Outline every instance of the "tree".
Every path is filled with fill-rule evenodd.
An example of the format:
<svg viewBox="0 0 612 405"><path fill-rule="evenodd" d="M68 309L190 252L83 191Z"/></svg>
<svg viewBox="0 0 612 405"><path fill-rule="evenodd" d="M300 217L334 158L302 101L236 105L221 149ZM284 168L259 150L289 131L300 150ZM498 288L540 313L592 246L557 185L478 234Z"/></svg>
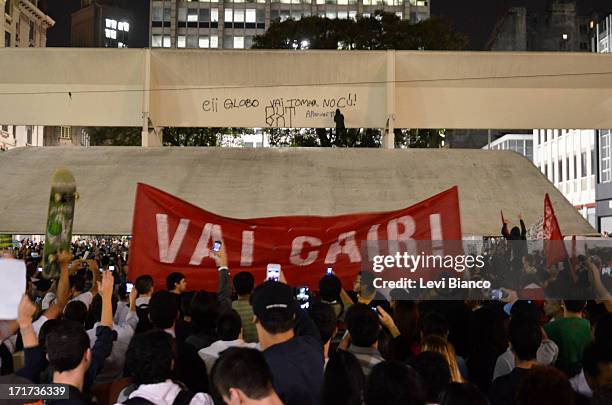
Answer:
<svg viewBox="0 0 612 405"><path fill-rule="evenodd" d="M167 127L163 129L163 142L164 146L235 146L241 134L253 133L253 129L239 128L201 128Z"/></svg>
<svg viewBox="0 0 612 405"><path fill-rule="evenodd" d="M88 131L90 138L90 144L93 146L107 146L111 145L116 146L141 146L141 134L142 128L138 127L91 127Z"/></svg>
<svg viewBox="0 0 612 405"><path fill-rule="evenodd" d="M387 49L406 50L463 50L467 44L467 39L453 31L449 23L439 18L433 18L414 24L406 20L402 20L392 13L377 12L370 17L344 20L337 19L333 20L316 16L302 18L298 21L290 19L283 22L274 22L264 34L255 37L253 48L260 49L334 49L357 50L383 50ZM316 128L318 129L293 129L271 130L270 144L276 146L362 147L380 147L382 140L381 129L348 129L338 138L334 129ZM416 129L402 130L394 130L396 147L440 147L444 138L444 130L430 129Z"/></svg>
<svg viewBox="0 0 612 405"><path fill-rule="evenodd" d="M402 20L392 13L377 12L373 15L365 18L359 16L356 20L348 19L337 19L333 20L317 16L305 17L297 21L290 19L283 22L274 22L265 33L254 38L253 48L258 49L337 49L382 50L386 49L407 50L464 50L467 44L467 39L453 31L449 23L439 18L431 18L413 25L407 20Z"/></svg>

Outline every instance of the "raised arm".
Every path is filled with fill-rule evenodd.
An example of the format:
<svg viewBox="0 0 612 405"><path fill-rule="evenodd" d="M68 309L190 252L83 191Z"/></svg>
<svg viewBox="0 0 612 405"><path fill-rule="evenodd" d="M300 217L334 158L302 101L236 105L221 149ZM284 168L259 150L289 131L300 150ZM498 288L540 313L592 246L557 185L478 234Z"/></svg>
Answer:
<svg viewBox="0 0 612 405"><path fill-rule="evenodd" d="M19 305L18 312L18 322L22 337L24 348L30 348L38 345L38 339L36 334L32 325L33 319L32 319L37 309L36 305L31 301L27 294L24 294Z"/></svg>
<svg viewBox="0 0 612 405"><path fill-rule="evenodd" d="M218 298L220 309L223 310L231 308L231 288L230 277L227 254L225 246L222 243L220 250L214 254L214 256L218 270Z"/></svg>
<svg viewBox="0 0 612 405"><path fill-rule="evenodd" d="M98 292L99 287L98 283L100 280L100 273L97 261L95 260L87 260L87 262L91 271L93 275L93 282L92 287L90 291L94 297Z"/></svg>
<svg viewBox="0 0 612 405"><path fill-rule="evenodd" d="M19 305L18 314L18 322L22 337L24 348L24 367L18 370L15 374L35 383L39 383L39 377L45 366L44 359L44 355L42 351L38 346L38 338L32 323L32 318L37 309L36 305L32 302L26 294L24 294Z"/></svg>
<svg viewBox="0 0 612 405"><path fill-rule="evenodd" d="M109 271L104 271L101 282L99 282L98 289L102 297L102 304L101 325L106 326L112 329L113 325L112 301L112 297L114 286L114 279L112 273Z"/></svg>
<svg viewBox="0 0 612 405"><path fill-rule="evenodd" d="M522 239L526 239L527 230L526 229L522 214L519 214L518 217L520 222L521 230L521 237Z"/></svg>
<svg viewBox="0 0 612 405"><path fill-rule="evenodd" d="M59 251L58 258L60 265L60 276L57 291L56 301L42 314L48 319L57 319L61 314L68 301L70 292L69 279L69 269L68 267L72 260L72 256L69 252L63 251Z"/></svg>
<svg viewBox="0 0 612 405"><path fill-rule="evenodd" d="M603 284L601 278L600 270L598 266L593 263L590 257L588 257L587 262L591 275L592 284L598 297L604 304L608 312L612 312L612 295L606 288Z"/></svg>

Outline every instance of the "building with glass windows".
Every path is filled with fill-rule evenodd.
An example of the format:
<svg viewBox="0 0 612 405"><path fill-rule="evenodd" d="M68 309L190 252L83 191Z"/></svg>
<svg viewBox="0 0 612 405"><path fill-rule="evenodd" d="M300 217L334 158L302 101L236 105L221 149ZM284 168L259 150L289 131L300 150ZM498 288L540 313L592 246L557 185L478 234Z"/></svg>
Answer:
<svg viewBox="0 0 612 405"><path fill-rule="evenodd" d="M283 21L290 18L297 20L303 17L316 15L333 19L342 19L355 18L359 15L368 16L378 10L393 12L401 18L417 22L429 18L430 12L430 0L226 0L190 0L152 0L150 15L150 46L154 48L158 47L173 48L216 48L237 49L250 48L256 35L263 34L273 21Z"/></svg>
<svg viewBox="0 0 612 405"><path fill-rule="evenodd" d="M589 129L585 130L571 129L537 129L533 131L534 154L533 162L541 171L595 229L597 221L595 210L595 183L597 159L595 155L595 130Z"/></svg>
<svg viewBox="0 0 612 405"><path fill-rule="evenodd" d="M39 8L39 0L0 0L0 32L3 36L3 40L0 44L0 47L46 47L47 37L47 30L56 23ZM31 125L10 125L0 124L0 150L20 146L42 146L44 127Z"/></svg>
<svg viewBox="0 0 612 405"><path fill-rule="evenodd" d="M611 165L612 133L612 129L606 129L602 130L597 130L596 144L598 167L597 175L596 196L597 229L601 232L606 232L612 235L612 169ZM593 38L593 48L594 52L603 53L612 53L612 14L603 19L595 25L595 32Z"/></svg>
<svg viewBox="0 0 612 405"><path fill-rule="evenodd" d="M531 161L533 161L533 134L506 134L484 146L482 149L499 150L510 150L520 154L526 157Z"/></svg>
<svg viewBox="0 0 612 405"><path fill-rule="evenodd" d="M133 19L129 11L120 2L113 0L81 0L81 8L71 14L71 45L74 47L95 47L118 48L125 48L129 47L129 35L131 24L133 24Z"/></svg>

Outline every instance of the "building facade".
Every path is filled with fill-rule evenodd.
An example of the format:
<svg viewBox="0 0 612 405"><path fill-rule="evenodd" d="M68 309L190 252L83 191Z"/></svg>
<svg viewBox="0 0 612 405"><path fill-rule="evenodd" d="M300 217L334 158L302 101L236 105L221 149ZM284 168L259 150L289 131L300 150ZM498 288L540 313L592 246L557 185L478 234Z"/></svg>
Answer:
<svg viewBox="0 0 612 405"><path fill-rule="evenodd" d="M131 14L126 8L122 7L120 2L108 0L82 0L80 9L71 14L71 46L76 47L92 47L121 48L130 47L129 36L130 29L135 22Z"/></svg>
<svg viewBox="0 0 612 405"><path fill-rule="evenodd" d="M484 146L482 149L495 150L509 150L520 154L526 157L533 162L533 134L506 134Z"/></svg>
<svg viewBox="0 0 612 405"><path fill-rule="evenodd" d="M316 15L333 19L342 19L355 18L359 15L368 16L378 10L393 12L401 18L416 22L430 18L430 0L226 0L195 1L177 0L152 0L150 14L150 46L154 48L158 47L173 48L210 48L247 49L251 47L254 36L263 34L273 21L283 21L290 18L297 20L303 17Z"/></svg>
<svg viewBox="0 0 612 405"><path fill-rule="evenodd" d="M604 130L597 130L596 145L598 168L597 174L596 195L596 199L597 229L601 232L612 234L612 167L611 163L612 143L612 129L606 129ZM593 38L593 51L601 53L612 53L612 14L600 20L600 21L595 27L595 32Z"/></svg>
<svg viewBox="0 0 612 405"><path fill-rule="evenodd" d="M0 9L4 13L0 18L0 32L3 36L0 47L45 47L47 40L47 30L56 23L38 7L39 0L0 0ZM0 124L0 149L6 149L21 146L42 146L44 137L44 127L27 125L23 126Z"/></svg>
<svg viewBox="0 0 612 405"><path fill-rule="evenodd" d="M581 9L577 1L561 0L549 0L543 9L536 8L528 4L524 7L514 7L509 9L497 23L486 46L486 50L499 51L550 51L573 52L590 52L591 36L598 15L596 11Z"/></svg>
<svg viewBox="0 0 612 405"><path fill-rule="evenodd" d="M595 130L537 129L533 131L534 157L533 162L540 170L559 190L594 228L597 224L596 213L595 186L597 169L595 149Z"/></svg>

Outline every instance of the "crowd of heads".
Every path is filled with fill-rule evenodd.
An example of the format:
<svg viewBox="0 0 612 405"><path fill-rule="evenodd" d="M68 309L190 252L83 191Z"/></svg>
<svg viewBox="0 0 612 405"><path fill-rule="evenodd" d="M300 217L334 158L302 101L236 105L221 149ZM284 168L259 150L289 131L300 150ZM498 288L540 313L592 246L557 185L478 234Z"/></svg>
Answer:
<svg viewBox="0 0 612 405"><path fill-rule="evenodd" d="M372 287L372 273L364 272L343 280L323 271L305 306L296 299L296 286L290 286L283 280L257 281L252 272L231 273L224 261L218 267L219 288L214 291L190 291L191 280L179 272L169 273L163 281L144 274L130 281L121 240L110 240L104 244L87 241L74 243L71 259L59 280L44 280L38 272L28 272L28 297L20 306L18 323L2 327L2 350L11 354L2 358L4 379L17 375L35 383L61 382L73 386L79 395L74 403L134 403L133 398L151 403L230 404L265 403L344 405L406 404L410 405L561 404L571 405L612 403L612 317L609 300L523 299L515 295L499 300L414 300L408 292L399 289L384 295ZM41 245L27 243L12 252L37 266ZM542 260L527 254L521 262L525 269L538 268ZM513 229L506 238L520 240L522 234ZM25 352L21 365L16 359L19 352ZM118 267L112 274L107 270L112 264ZM589 260L588 266L604 266Z"/></svg>

